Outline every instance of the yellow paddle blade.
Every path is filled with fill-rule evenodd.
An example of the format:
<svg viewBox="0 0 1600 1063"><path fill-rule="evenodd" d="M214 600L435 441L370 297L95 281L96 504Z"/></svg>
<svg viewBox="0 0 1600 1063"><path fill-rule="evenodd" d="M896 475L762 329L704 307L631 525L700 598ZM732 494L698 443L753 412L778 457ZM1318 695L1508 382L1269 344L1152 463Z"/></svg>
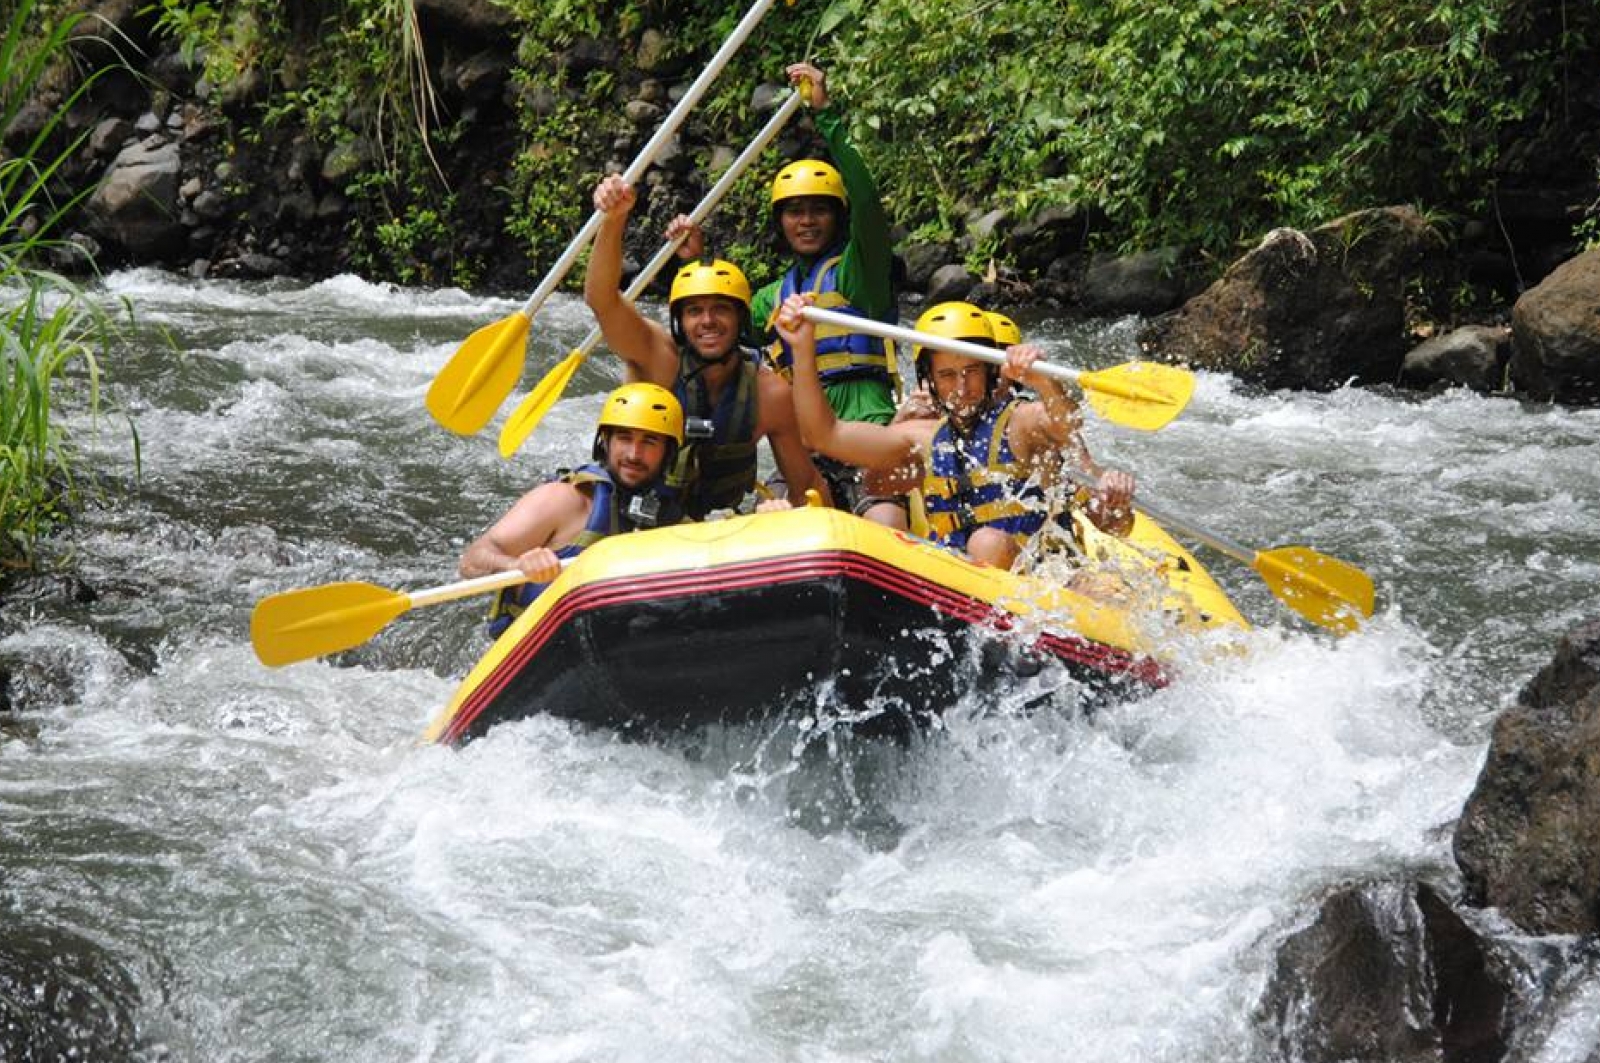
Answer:
<svg viewBox="0 0 1600 1063"><path fill-rule="evenodd" d="M343 582L275 594L257 602L251 616L251 639L258 658L271 668L350 648L368 640L391 621L410 608L410 596L364 582Z"/></svg>
<svg viewBox="0 0 1600 1063"><path fill-rule="evenodd" d="M1372 615L1375 603L1374 585L1370 577L1358 568L1306 547L1290 546L1258 552L1252 565L1276 596L1297 613L1316 624L1340 634L1356 631L1363 621Z"/></svg>
<svg viewBox="0 0 1600 1063"><path fill-rule="evenodd" d="M438 423L457 434L472 435L485 426L514 387L523 370L530 319L520 310L506 318L477 330L465 340L431 384L426 396L426 408Z"/></svg>
<svg viewBox="0 0 1600 1063"><path fill-rule="evenodd" d="M499 436L498 448L502 458L509 458L516 452L542 419L560 398L574 374L586 357L586 351L575 349L544 376L519 404L504 424Z"/></svg>
<svg viewBox="0 0 1600 1063"><path fill-rule="evenodd" d="M1196 387L1192 373L1184 369L1152 362L1131 362L1104 370L1081 372L1077 381L1092 408L1101 416L1117 424L1151 432L1164 426L1186 407Z"/></svg>

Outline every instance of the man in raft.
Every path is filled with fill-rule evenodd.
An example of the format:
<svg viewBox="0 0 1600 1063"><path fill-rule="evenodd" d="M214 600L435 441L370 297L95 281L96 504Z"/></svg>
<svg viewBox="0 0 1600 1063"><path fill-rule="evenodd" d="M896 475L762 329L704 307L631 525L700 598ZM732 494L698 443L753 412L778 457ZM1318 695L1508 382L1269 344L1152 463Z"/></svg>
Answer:
<svg viewBox="0 0 1600 1063"><path fill-rule="evenodd" d="M812 300L800 293L785 300L775 324L795 354L794 399L800 425L808 444L828 456L873 470L914 470L919 472L931 535L937 542L963 550L976 561L1010 569L1028 540L1049 518L1044 489L1053 486L1064 461L1071 460L1098 479L1085 504L1088 517L1105 532L1125 536L1132 526L1133 477L1124 471L1098 469L1081 442L1079 408L1054 378L1032 369L1043 353L1034 345L1014 344L1006 349L1006 365L998 368L984 361L919 346L914 352L918 377L930 393L941 416L881 425L840 420L826 401L816 369L814 328L800 313ZM995 347L993 325L982 310L966 303L954 302L931 307L917 322L918 332ZM1037 400L996 397L1001 378L1031 387Z"/></svg>
<svg viewBox="0 0 1600 1063"><path fill-rule="evenodd" d="M687 442L666 474L666 487L681 494L685 515L697 521L713 511L737 508L756 484L756 443L765 437L793 499L822 484L796 426L789 384L775 373L759 369L755 352L740 347L741 337L749 333L750 289L744 274L733 264L720 260L690 262L676 273L669 297L670 329L645 317L621 292L624 229L636 199L635 189L616 174L602 179L593 194L594 207L602 214L585 281L585 299L597 319L607 345L624 360L626 380L653 383L673 391L685 412Z"/></svg>
<svg viewBox="0 0 1600 1063"><path fill-rule="evenodd" d="M814 293L818 307L897 324L898 313L893 286L890 224L871 172L848 136L844 114L830 99L823 70L802 61L785 68L790 84L810 84L809 103L816 128L822 135L832 162L809 158L787 164L774 176L769 193L771 229L793 257L787 272L756 291L751 302L753 321L760 328L768 362L788 380L792 372L792 355L773 323L782 300L792 293ZM840 419L886 424L894 417L896 367L892 346L876 337L823 327L817 337L819 374L830 405ZM817 463L839 506L905 528L904 501L861 496L855 469L825 460ZM694 258L704 252L704 234L684 215L669 224L667 237L685 236L679 254Z"/></svg>
<svg viewBox="0 0 1600 1063"><path fill-rule="evenodd" d="M493 525L466 549L458 566L461 576L471 578L516 568L526 574L530 582L502 590L490 611L489 634L497 637L560 571L560 563L605 536L678 522L677 503L662 490L663 474L684 442L684 415L675 395L655 384L633 383L616 388L606 400L599 417L592 452L592 463L528 491Z"/></svg>

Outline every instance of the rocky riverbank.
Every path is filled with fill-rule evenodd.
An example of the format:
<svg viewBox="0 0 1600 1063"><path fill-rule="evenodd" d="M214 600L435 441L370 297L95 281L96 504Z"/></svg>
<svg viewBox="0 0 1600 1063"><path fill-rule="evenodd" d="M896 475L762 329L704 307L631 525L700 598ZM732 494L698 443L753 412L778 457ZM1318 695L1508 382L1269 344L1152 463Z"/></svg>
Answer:
<svg viewBox="0 0 1600 1063"><path fill-rule="evenodd" d="M1554 656L1497 720L1487 759L1452 837L1460 882L1394 880L1355 883L1327 897L1281 948L1260 1005L1260 1019L1286 1060L1323 1061L1368 1059L1495 1063L1571 1057L1553 1047L1562 1027L1600 978L1600 634L1600 618L1581 625L1561 641ZM1586 1030L1592 1052L1592 1005Z"/></svg>
<svg viewBox="0 0 1600 1063"><path fill-rule="evenodd" d="M964 298L993 307L1155 318L1143 336L1150 356L1216 368L1270 387L1327 388L1351 381L1427 388L1454 385L1585 405L1600 403L1600 323L1583 309L1600 304L1600 270L1573 233L1600 194L1593 167L1600 136L1600 63L1575 85L1566 136L1548 134L1507 149L1521 172L1545 175L1535 186L1508 176L1476 215L1443 224L1402 205L1360 212L1306 232L1278 229L1224 270L1177 247L1113 256L1092 251L1106 223L1089 210L1051 205L1023 218L974 210L959 240L929 243L904 237L897 246L908 304ZM479 0L422 0L416 5L439 106L458 119L451 144L434 152L455 206L447 223L388 278L369 250L387 220L353 190L382 167L383 153L353 117L346 135L318 138L271 107L293 72L247 69L229 84L208 83L199 59L156 35L153 9L134 0L93 2L95 39L79 41L80 55L104 59L111 40L131 67L105 75L69 108L62 133L84 138L56 179L64 194L93 189L66 223L67 240L53 263L64 269L150 264L209 277L323 276L350 270L385 279L443 284L465 274L480 288L521 295L541 270L509 230L508 157L523 139L519 115L555 112L568 103L513 78L518 27L502 9ZM693 75L661 58L671 50L653 28L633 40L576 40L556 59L568 71L613 73L628 134L530 150L574 150L583 173L598 174L631 158ZM714 142L691 119L647 176L629 255L636 264L650 256L666 219L696 202L709 182L693 158L724 164L742 146ZM8 148L25 145L75 87L65 74L4 132ZM717 216L710 227L718 245L759 246L766 240L762 219ZM821 146L804 120L779 139L780 152L797 157ZM751 111L771 111L783 90L772 84L755 91ZM978 246L999 248L981 274L968 267ZM588 187L577 181L571 193L580 212Z"/></svg>

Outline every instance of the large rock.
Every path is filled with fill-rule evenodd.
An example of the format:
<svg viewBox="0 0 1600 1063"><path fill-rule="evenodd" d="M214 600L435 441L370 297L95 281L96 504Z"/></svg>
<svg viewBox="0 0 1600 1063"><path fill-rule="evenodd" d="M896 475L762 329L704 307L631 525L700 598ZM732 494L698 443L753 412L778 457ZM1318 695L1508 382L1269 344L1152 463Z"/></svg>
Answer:
<svg viewBox="0 0 1600 1063"><path fill-rule="evenodd" d="M1087 213L1079 208L1058 205L1044 208L1014 227L1005 239L1005 250L1016 267L1031 274L1043 272L1050 263L1064 255L1084 248L1090 227Z"/></svg>
<svg viewBox="0 0 1600 1063"><path fill-rule="evenodd" d="M1524 966L1516 956L1479 934L1426 883L1380 883L1344 889L1324 901L1314 921L1281 944L1256 1016L1279 1058L1307 1063L1368 1059L1404 1063L1443 1060L1453 1063L1487 1063L1502 1058L1510 1032L1524 1008L1514 989L1524 978Z"/></svg>
<svg viewBox="0 0 1600 1063"><path fill-rule="evenodd" d="M179 220L178 190L180 170L179 145L152 137L126 147L113 160L87 205L94 234L120 246L134 261L158 261L182 247L184 233Z"/></svg>
<svg viewBox="0 0 1600 1063"><path fill-rule="evenodd" d="M1221 279L1177 310L1152 322L1141 334L1140 344L1158 358L1232 373L1242 379L1274 387L1329 389L1347 381L1392 382L1397 378L1406 348L1406 286L1418 277L1428 255L1443 245L1436 233L1414 208L1395 207L1356 212L1306 233L1290 229L1275 229L1253 250L1231 265Z"/></svg>
<svg viewBox="0 0 1600 1063"><path fill-rule="evenodd" d="M1181 302L1185 285L1176 267L1177 251L1168 249L1142 252L1124 256L1097 256L1084 274L1078 295L1084 310L1092 314L1158 314L1170 310Z"/></svg>
<svg viewBox="0 0 1600 1063"><path fill-rule="evenodd" d="M1512 318L1514 348L1510 364L1511 379L1516 388L1536 398L1587 406L1600 405L1600 248L1566 261L1538 285L1521 296L1514 306Z"/></svg>
<svg viewBox="0 0 1600 1063"><path fill-rule="evenodd" d="M418 14L429 27L467 35L487 42L498 40L516 26L516 20L508 10L490 0L416 0L415 7Z"/></svg>
<svg viewBox="0 0 1600 1063"><path fill-rule="evenodd" d="M1516 704L1497 718L1487 758L1454 834L1454 847L1469 902L1494 907L1523 928L1534 933L1593 934L1600 928L1600 618L1584 624L1561 640L1554 657L1523 689Z"/></svg>
<svg viewBox="0 0 1600 1063"><path fill-rule="evenodd" d="M139 994L131 976L98 945L69 931L46 927L12 914L0 939L0 1059L22 1063L76 1060L119 1060L136 1058Z"/></svg>
<svg viewBox="0 0 1600 1063"><path fill-rule="evenodd" d="M1483 393L1500 390L1511 347L1511 334L1508 328L1491 326L1467 326L1427 340L1406 354L1403 361L1402 380L1409 385L1426 387L1438 384L1461 385Z"/></svg>

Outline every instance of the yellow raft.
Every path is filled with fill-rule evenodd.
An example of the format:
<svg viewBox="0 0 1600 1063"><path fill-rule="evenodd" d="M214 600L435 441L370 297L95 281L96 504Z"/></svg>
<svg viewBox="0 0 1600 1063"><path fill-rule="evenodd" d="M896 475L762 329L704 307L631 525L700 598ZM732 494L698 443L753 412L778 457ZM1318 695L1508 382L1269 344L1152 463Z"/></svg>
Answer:
<svg viewBox="0 0 1600 1063"><path fill-rule="evenodd" d="M1091 697L1125 697L1169 683L1174 633L1246 624L1221 589L1188 551L1142 513L1126 541L1106 536L1080 521L1081 547L1091 562L1065 585L975 564L958 553L829 508L809 507L609 537L583 551L483 656L426 735L432 741L460 744L503 722L542 712L624 730L658 731L765 717L797 703L808 714L830 705L862 731L896 733L945 709L976 688L988 692L1058 666Z"/></svg>

